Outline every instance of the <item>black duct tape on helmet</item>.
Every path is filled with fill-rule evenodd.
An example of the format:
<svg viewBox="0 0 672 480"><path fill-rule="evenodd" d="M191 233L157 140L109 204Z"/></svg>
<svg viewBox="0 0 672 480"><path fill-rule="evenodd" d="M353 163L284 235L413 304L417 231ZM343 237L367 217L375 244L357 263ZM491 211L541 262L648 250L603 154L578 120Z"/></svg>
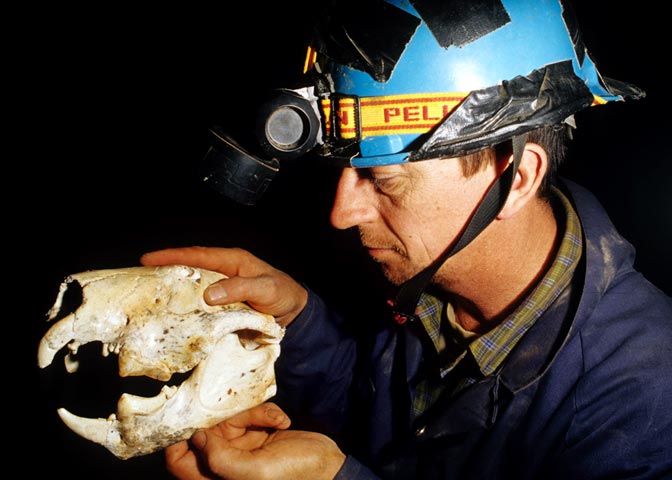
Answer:
<svg viewBox="0 0 672 480"><path fill-rule="evenodd" d="M411 154L410 160L414 161L443 156L460 156L498 144L515 136L543 126L558 125L573 114L592 105L594 96L582 80L575 75L570 60L549 65L526 76L520 76L499 85L471 92L460 105L433 130L419 148ZM617 95L636 99L645 95L642 90L627 83L610 81L607 86Z"/></svg>

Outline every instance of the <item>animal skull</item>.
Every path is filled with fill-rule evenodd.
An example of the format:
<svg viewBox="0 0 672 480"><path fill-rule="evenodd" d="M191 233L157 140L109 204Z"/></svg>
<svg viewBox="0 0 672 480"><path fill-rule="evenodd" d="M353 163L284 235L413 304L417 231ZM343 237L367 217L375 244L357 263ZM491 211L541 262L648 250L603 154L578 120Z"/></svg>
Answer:
<svg viewBox="0 0 672 480"><path fill-rule="evenodd" d="M260 313L241 303L211 307L203 299L204 288L225 276L216 272L183 266L137 267L91 271L68 276L61 285L56 301L48 313L48 320L55 319L61 309L65 292L73 281L82 286L82 303L76 310L55 323L41 339L38 349L38 364L41 369L49 366L57 352L67 345L70 351L65 358L67 372L76 372L77 364L73 359L80 345L99 340L103 345L102 354L117 353L120 377L144 375L166 383L174 372L194 372L178 387L165 385L157 396L149 398L123 393L118 401L117 411L104 420L79 417L62 408L57 410L64 423L78 435L104 446L117 457L123 459L148 454L190 437L197 429L210 427L273 396L276 391L274 363L280 353L280 341L285 331L272 316Z"/></svg>

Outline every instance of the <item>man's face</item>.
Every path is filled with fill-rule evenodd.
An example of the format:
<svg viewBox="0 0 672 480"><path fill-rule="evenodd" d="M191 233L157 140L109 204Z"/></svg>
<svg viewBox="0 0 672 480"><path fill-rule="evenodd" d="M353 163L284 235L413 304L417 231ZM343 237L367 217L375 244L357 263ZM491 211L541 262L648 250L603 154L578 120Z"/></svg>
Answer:
<svg viewBox="0 0 672 480"><path fill-rule="evenodd" d="M345 168L341 174L331 214L331 224L338 229L358 228L361 242L373 259L381 265L384 275L394 284L399 285L426 267L444 251L458 236L495 176L493 166L466 178L457 159L437 159L410 163L361 169Z"/></svg>

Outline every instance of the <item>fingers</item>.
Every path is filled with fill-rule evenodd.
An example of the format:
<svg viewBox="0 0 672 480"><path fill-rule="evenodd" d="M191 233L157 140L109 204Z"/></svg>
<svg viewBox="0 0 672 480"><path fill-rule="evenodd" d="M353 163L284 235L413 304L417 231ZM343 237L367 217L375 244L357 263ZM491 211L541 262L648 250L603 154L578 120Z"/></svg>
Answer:
<svg viewBox="0 0 672 480"><path fill-rule="evenodd" d="M275 404L271 402L267 402L240 413L219 424L218 428L224 438L231 439L241 436L249 427L266 428L272 428L282 430L289 428L291 421L289 417Z"/></svg>
<svg viewBox="0 0 672 480"><path fill-rule="evenodd" d="M290 427L290 419L276 404L269 402L240 413L212 428L200 430L194 434L190 440L194 450L184 453L182 445L173 447L174 451L166 451L166 460L172 474L180 473L185 480L197 479L196 472L198 465L197 455L207 469L226 478L258 478L259 468L252 452L262 447L270 436L269 429L284 430Z"/></svg>
<svg viewBox="0 0 672 480"><path fill-rule="evenodd" d="M197 247L188 247L160 250L147 253L141 257L141 264L150 266L181 264L217 271L230 278L223 279L209 286L204 293L204 300L211 305L220 305L238 302L246 302L254 309L274 316L280 325L286 326L304 309L308 296L306 289L287 274L273 267L245 250L233 248Z"/></svg>
<svg viewBox="0 0 672 480"><path fill-rule="evenodd" d="M172 461L176 461L180 459L189 453L189 449L187 441L181 441L177 443L166 448L165 451L166 458Z"/></svg>
<svg viewBox="0 0 672 480"><path fill-rule="evenodd" d="M236 276L221 280L209 286L204 293L204 300L211 305L219 305L237 302L245 302L255 309L274 316L280 325L287 326L303 309L307 303L308 293L304 287L282 272L275 270L266 274L254 277Z"/></svg>
<svg viewBox="0 0 672 480"><path fill-rule="evenodd" d="M346 457L335 442L327 436L313 432L290 430L290 419L275 403L267 402L236 415L214 427L200 430L193 435L189 443L182 442L165 450L168 469L179 480L203 480L207 478L220 478L244 480L309 478L316 480L333 479L341 468Z"/></svg>
<svg viewBox="0 0 672 480"><path fill-rule="evenodd" d="M225 248L192 246L181 248L171 248L149 252L141 256L140 263L147 266L155 266L177 264L187 265L217 271L228 276L244 275L251 276L272 268L271 266L244 250L236 248Z"/></svg>
<svg viewBox="0 0 672 480"><path fill-rule="evenodd" d="M246 436L230 440L220 437L214 429L199 431L192 439L194 446L207 468L222 478L233 479L300 479L322 480L333 479L342 466L346 457L335 442L322 434L294 430L256 431L253 439Z"/></svg>
<svg viewBox="0 0 672 480"><path fill-rule="evenodd" d="M200 461L194 451L190 449L187 441L182 441L168 447L164 451L166 466L169 473L176 478L182 480L206 480L213 477L207 476L203 473L199 463Z"/></svg>
<svg viewBox="0 0 672 480"><path fill-rule="evenodd" d="M215 430L209 429L199 431L192 437L191 442L197 450L200 457L209 470L215 473L222 478L248 479L257 478L264 478L257 475L259 470L252 451L260 445L253 445L243 449L233 447L230 441L215 434Z"/></svg>

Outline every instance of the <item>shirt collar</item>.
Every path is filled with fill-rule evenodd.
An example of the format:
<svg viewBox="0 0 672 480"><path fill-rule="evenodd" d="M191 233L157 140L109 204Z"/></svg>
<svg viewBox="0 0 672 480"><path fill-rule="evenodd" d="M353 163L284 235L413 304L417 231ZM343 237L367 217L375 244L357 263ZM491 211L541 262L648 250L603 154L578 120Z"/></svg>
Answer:
<svg viewBox="0 0 672 480"><path fill-rule="evenodd" d="M564 233L554 260L542 279L524 301L519 305L517 309L495 328L471 342L469 348L483 375L487 375L495 371L513 349L522 336L570 283L574 271L581 257L583 249L581 227L579 218L570 202L560 190L554 187L552 191L552 197L555 201L559 227L564 227Z"/></svg>

